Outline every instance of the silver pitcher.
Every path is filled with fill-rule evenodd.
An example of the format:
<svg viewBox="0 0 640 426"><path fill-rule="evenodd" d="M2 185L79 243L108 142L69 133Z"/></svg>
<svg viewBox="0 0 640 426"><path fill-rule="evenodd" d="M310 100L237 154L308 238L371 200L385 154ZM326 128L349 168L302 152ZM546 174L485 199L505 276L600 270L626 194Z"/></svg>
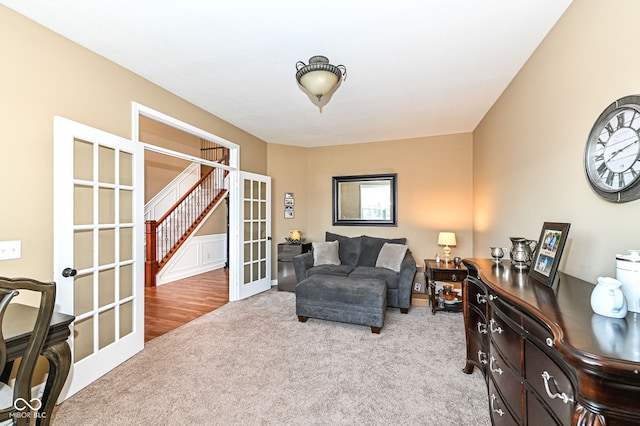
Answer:
<svg viewBox="0 0 640 426"><path fill-rule="evenodd" d="M532 261L533 255L537 246L537 241L528 239L521 237L510 237L512 244L510 254L511 264L515 267L521 269L529 267Z"/></svg>

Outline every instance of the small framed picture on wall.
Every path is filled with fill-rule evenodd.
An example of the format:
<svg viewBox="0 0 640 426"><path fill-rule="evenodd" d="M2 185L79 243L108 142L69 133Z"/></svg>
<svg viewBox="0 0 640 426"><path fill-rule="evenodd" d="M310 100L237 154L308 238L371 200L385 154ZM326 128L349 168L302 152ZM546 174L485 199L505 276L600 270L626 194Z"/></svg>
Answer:
<svg viewBox="0 0 640 426"><path fill-rule="evenodd" d="M287 219L293 219L295 216L294 208L295 202L294 197L294 193L290 192L285 192L284 201L284 218Z"/></svg>
<svg viewBox="0 0 640 426"><path fill-rule="evenodd" d="M295 214L293 206L286 206L284 212L284 218L287 219L293 219L295 216Z"/></svg>

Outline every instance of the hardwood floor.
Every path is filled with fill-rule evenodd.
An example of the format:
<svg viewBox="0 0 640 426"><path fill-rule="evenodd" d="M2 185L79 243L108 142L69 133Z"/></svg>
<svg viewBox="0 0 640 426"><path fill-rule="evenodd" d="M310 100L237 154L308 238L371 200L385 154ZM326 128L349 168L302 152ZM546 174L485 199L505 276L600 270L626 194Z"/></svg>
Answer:
<svg viewBox="0 0 640 426"><path fill-rule="evenodd" d="M228 269L219 269L155 287L145 287L145 342L161 335L218 308L228 303Z"/></svg>

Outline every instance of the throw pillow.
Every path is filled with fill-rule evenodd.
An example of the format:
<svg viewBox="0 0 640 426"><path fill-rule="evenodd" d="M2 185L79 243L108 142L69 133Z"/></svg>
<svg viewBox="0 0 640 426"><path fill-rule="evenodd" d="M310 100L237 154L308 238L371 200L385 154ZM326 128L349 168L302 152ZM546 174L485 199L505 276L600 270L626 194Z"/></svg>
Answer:
<svg viewBox="0 0 640 426"><path fill-rule="evenodd" d="M401 265L406 253L407 249L407 245L388 243L384 243L384 244L379 253L375 266L390 269L396 272L400 272Z"/></svg>
<svg viewBox="0 0 640 426"><path fill-rule="evenodd" d="M359 266L375 266L376 261L380 251L384 243L402 244L406 244L406 238L401 238L389 239L366 236L362 236L363 238L362 249L358 263Z"/></svg>
<svg viewBox="0 0 640 426"><path fill-rule="evenodd" d="M331 241L329 242L313 242L312 245L313 250L314 266L319 265L340 265L341 263L339 257L339 241Z"/></svg>

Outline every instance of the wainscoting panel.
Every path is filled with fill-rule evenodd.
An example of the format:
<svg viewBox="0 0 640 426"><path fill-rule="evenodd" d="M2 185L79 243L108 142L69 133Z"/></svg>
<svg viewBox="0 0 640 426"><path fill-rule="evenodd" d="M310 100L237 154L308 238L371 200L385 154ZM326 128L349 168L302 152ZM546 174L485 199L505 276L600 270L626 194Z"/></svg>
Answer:
<svg viewBox="0 0 640 426"><path fill-rule="evenodd" d="M217 234L201 236L192 236L187 241L160 272L157 276L157 285L165 284L174 281L205 272L224 267L227 259L227 252L226 233L222 234Z"/></svg>

